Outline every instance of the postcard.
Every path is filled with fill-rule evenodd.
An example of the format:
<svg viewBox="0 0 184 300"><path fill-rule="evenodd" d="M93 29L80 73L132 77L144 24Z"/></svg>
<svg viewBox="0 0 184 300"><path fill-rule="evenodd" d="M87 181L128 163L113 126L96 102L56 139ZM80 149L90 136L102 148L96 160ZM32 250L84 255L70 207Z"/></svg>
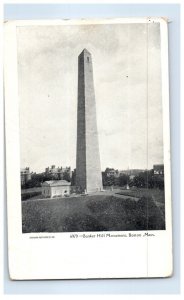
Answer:
<svg viewBox="0 0 184 300"><path fill-rule="evenodd" d="M4 67L5 101L6 157L7 188L9 272L11 280L54 279L121 278L134 278L167 277L172 275L172 232L171 199L170 142L168 63L168 27L166 18L122 18L118 19L46 20L5 21L5 52Z"/></svg>

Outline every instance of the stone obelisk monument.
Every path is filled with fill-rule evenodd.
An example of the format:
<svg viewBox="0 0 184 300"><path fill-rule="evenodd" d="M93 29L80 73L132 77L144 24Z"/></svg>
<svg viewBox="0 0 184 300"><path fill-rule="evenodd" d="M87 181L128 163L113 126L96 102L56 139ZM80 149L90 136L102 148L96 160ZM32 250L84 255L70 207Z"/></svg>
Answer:
<svg viewBox="0 0 184 300"><path fill-rule="evenodd" d="M100 159L98 137L96 115L96 109L94 88L93 77L92 58L90 53L85 49L81 53L78 58L78 98L77 121L77 148L76 171L76 185L81 192L85 192L89 193L102 190L102 177L100 163Z"/></svg>

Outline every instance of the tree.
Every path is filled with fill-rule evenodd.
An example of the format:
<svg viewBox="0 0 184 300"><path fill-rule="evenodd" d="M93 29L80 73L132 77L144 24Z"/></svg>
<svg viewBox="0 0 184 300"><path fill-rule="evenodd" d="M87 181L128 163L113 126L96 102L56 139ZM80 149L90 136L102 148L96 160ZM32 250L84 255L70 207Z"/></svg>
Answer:
<svg viewBox="0 0 184 300"><path fill-rule="evenodd" d="M71 177L69 173L68 172L64 172L63 177L63 179L69 182L71 182Z"/></svg>
<svg viewBox="0 0 184 300"><path fill-rule="evenodd" d="M121 174L119 178L119 184L120 186L124 186L129 183L129 176L125 174Z"/></svg>
<svg viewBox="0 0 184 300"><path fill-rule="evenodd" d="M133 185L138 187L141 188L154 188L156 184L155 183L155 179L154 175L153 170L147 170L143 172L141 172L137 175L134 178L132 182Z"/></svg>
<svg viewBox="0 0 184 300"><path fill-rule="evenodd" d="M110 186L114 185L115 181L114 183L114 176L107 176L106 172L102 172L102 176L103 186Z"/></svg>

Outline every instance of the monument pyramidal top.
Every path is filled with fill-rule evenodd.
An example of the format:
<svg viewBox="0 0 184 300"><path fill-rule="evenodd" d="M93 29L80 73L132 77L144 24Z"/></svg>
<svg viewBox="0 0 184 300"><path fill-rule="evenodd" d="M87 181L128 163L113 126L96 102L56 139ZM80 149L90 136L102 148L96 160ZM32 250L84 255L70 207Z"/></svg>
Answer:
<svg viewBox="0 0 184 300"><path fill-rule="evenodd" d="M91 55L91 54L85 47L79 55L80 56L87 54L87 55Z"/></svg>

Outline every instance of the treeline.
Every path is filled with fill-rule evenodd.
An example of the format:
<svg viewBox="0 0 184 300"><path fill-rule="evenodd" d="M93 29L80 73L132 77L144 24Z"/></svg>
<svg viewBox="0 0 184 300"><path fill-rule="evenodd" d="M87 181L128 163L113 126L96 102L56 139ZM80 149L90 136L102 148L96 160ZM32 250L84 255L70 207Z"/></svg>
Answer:
<svg viewBox="0 0 184 300"><path fill-rule="evenodd" d="M159 175L154 175L154 174L153 170L149 170L147 171L141 172L134 176L130 176L126 174L120 174L120 176L119 177L111 175L112 176L107 176L105 172L102 173L103 186L118 186L122 187L128 184L130 187L145 188L155 188L164 189L164 177Z"/></svg>
<svg viewBox="0 0 184 300"><path fill-rule="evenodd" d="M124 186L129 183L129 176L125 174L122 174L118 177L111 175L112 176L107 176L105 172L102 172L102 178L103 186Z"/></svg>
<svg viewBox="0 0 184 300"><path fill-rule="evenodd" d="M130 181L129 185L132 186L147 188L155 188L164 189L164 176L158 175L154 175L154 171L153 170L150 170L142 172L137 175L131 180Z"/></svg>
<svg viewBox="0 0 184 300"><path fill-rule="evenodd" d="M102 176L103 186L118 186L123 187L127 185L127 183L130 187L147 188L155 188L164 189L164 177L159 175L154 175L153 170L149 170L147 171L141 172L137 174L134 176L125 174L121 174L117 176L112 175L108 177L106 172L102 172ZM60 174L48 174L44 173L38 174L32 174L32 178L23 185L22 188L27 189L27 188L40 187L44 181L55 180L60 180L62 179L71 182L71 185L75 185L75 172L74 170L72 177L73 178L71 178L69 173L63 173L62 178Z"/></svg>

